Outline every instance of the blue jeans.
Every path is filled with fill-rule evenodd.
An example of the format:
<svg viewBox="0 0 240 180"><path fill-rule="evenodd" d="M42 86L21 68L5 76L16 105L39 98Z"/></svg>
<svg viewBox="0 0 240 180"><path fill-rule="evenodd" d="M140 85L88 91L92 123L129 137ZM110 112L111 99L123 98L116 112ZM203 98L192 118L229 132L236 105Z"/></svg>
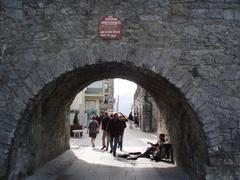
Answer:
<svg viewBox="0 0 240 180"><path fill-rule="evenodd" d="M121 151L122 149L123 139L123 135L120 135L119 138L119 147Z"/></svg>
<svg viewBox="0 0 240 180"><path fill-rule="evenodd" d="M118 145L119 137L118 136L114 137L111 136L110 139L110 143L111 149L113 153L116 153L117 145Z"/></svg>

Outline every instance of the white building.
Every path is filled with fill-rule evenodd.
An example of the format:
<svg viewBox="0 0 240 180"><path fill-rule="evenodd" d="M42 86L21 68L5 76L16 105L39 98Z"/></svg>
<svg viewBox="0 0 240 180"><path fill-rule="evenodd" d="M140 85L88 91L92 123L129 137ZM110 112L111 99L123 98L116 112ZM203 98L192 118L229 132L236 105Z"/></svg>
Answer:
<svg viewBox="0 0 240 180"><path fill-rule="evenodd" d="M115 101L113 96L114 92L114 83L113 79L108 79L106 80L98 81L91 84L84 89L79 93L78 93L70 107L70 111L73 113L70 113L70 123L73 124L74 112L77 111L79 112L78 116L80 124L84 126L87 126L89 120L92 116L96 115L100 115L101 112L106 111L113 111L113 106Z"/></svg>

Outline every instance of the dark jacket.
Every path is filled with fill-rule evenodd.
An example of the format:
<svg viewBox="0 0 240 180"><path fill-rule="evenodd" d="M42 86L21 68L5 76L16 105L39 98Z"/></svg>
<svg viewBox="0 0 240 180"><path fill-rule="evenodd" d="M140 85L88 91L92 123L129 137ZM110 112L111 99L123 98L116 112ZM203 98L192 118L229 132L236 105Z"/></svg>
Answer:
<svg viewBox="0 0 240 180"><path fill-rule="evenodd" d="M103 117L102 122L102 130L107 130L107 126L109 122L110 118L111 117Z"/></svg>
<svg viewBox="0 0 240 180"><path fill-rule="evenodd" d="M97 121L95 120L91 120L89 123L88 130L89 128L89 133L97 133L98 131L99 126Z"/></svg>
<svg viewBox="0 0 240 180"><path fill-rule="evenodd" d="M133 116L130 114L129 113L128 120L133 121Z"/></svg>
<svg viewBox="0 0 240 180"><path fill-rule="evenodd" d="M122 127L121 129L121 123L119 119L118 118L114 118L110 120L108 128L109 132L111 137L118 137L120 135Z"/></svg>
<svg viewBox="0 0 240 180"><path fill-rule="evenodd" d="M123 135L124 131L124 130L126 127L126 122L123 120L121 120L120 123L121 124L120 131L120 135Z"/></svg>

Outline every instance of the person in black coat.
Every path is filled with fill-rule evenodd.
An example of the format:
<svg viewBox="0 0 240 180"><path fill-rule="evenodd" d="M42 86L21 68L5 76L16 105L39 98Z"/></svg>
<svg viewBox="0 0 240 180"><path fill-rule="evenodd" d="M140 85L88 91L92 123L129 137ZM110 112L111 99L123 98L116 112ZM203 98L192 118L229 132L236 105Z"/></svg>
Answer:
<svg viewBox="0 0 240 180"><path fill-rule="evenodd" d="M120 118L121 128L120 126L121 130L120 128L119 142L119 147L122 152L123 139L124 131L124 130L126 127L126 120L127 120L122 113L121 115L120 113L119 120Z"/></svg>
<svg viewBox="0 0 240 180"><path fill-rule="evenodd" d="M129 123L129 127L132 128L133 118L132 113L131 111L128 117Z"/></svg>
<svg viewBox="0 0 240 180"><path fill-rule="evenodd" d="M104 116L102 119L102 132L103 130L102 139L102 146L101 150L104 150L102 149L106 148L106 150L108 150L109 142L109 136L108 127L110 119L109 114L108 116L108 112L106 112L105 111ZM105 141L107 137L107 146L105 142Z"/></svg>
<svg viewBox="0 0 240 180"><path fill-rule="evenodd" d="M139 126L139 122L138 117L136 112L134 115L134 123L137 128Z"/></svg>
<svg viewBox="0 0 240 180"><path fill-rule="evenodd" d="M111 149L110 153L113 153L114 158L116 155L116 151L119 139L119 136L121 132L121 123L118 117L118 115L116 112L113 117L114 118L109 121L108 131L109 129L110 139L110 143Z"/></svg>

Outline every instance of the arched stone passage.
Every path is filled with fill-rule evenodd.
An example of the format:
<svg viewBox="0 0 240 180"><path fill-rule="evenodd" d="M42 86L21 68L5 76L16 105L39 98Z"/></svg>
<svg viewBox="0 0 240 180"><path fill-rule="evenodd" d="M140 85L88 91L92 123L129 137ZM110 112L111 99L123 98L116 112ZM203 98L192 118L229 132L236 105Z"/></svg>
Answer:
<svg viewBox="0 0 240 180"><path fill-rule="evenodd" d="M240 5L237 0L219 1L208 0L204 1L162 0L113 1L99 0L63 1L55 0L47 1L6 0L1 2L0 9L0 122L0 177L5 176L6 170L9 165L8 161L9 153L16 128L20 130L19 125L26 123L22 118L25 111L34 112L32 108L36 108L43 116L34 118L35 119L46 117L39 105L34 107L52 94L57 87L55 81L64 81L59 77L87 65L94 65L100 62L133 63L138 67L143 67L160 75L178 88L184 95L191 107L197 115L206 138L207 149L209 156L210 166L207 170L206 179L235 179L239 178L240 131L239 118L240 120L239 71L240 44L239 39ZM97 34L97 26L101 17L106 15L114 15L120 18L124 26L124 37L118 41L102 41ZM168 110L170 106L166 106L159 101L159 107ZM47 93L42 92L44 86ZM152 95L160 93L152 91ZM172 116L165 113L166 118ZM23 160L32 159L27 156ZM152 87L157 82L148 85ZM22 143L19 147L25 147Z"/></svg>
<svg viewBox="0 0 240 180"><path fill-rule="evenodd" d="M145 88L151 93L166 119L167 126L174 149L177 164L181 167L193 178L197 178L201 179L205 177L205 168L207 164L207 150L203 132L196 114L187 101L181 91L163 77L147 68L141 67L128 63L122 63L110 62L108 63L99 63L91 65L87 65L69 72L61 75L55 80L46 85L34 99L25 111L16 131L14 141L11 152L9 170L9 176L12 177L30 173L36 168L69 148L69 126L66 117L70 105L76 94L86 86L94 81L109 78L124 78L135 82Z"/></svg>

